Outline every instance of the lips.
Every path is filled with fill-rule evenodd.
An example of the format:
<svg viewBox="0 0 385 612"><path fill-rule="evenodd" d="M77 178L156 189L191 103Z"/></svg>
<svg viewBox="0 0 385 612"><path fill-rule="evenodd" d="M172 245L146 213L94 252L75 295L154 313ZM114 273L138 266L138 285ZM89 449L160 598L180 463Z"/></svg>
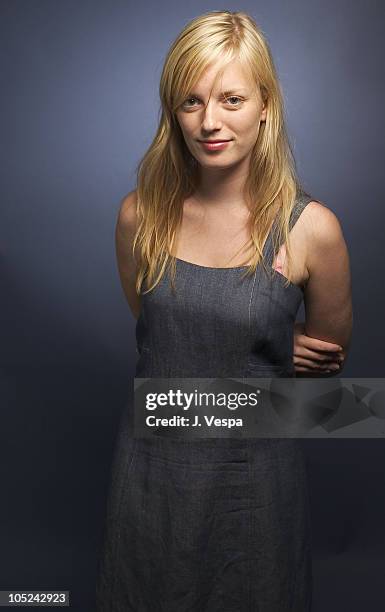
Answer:
<svg viewBox="0 0 385 612"><path fill-rule="evenodd" d="M209 141L199 141L202 147L207 151L217 151L221 150L225 148L229 145L230 140L211 140Z"/></svg>

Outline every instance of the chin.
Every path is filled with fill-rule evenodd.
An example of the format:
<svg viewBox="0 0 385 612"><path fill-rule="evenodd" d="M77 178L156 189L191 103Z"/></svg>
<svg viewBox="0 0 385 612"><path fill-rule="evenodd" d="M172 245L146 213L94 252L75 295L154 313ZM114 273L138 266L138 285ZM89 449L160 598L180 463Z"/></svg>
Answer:
<svg viewBox="0 0 385 612"><path fill-rule="evenodd" d="M212 168L227 168L237 163L240 160L234 159L230 159L226 161L225 161L218 155L217 157L213 157L209 159L198 160L199 164L203 167Z"/></svg>

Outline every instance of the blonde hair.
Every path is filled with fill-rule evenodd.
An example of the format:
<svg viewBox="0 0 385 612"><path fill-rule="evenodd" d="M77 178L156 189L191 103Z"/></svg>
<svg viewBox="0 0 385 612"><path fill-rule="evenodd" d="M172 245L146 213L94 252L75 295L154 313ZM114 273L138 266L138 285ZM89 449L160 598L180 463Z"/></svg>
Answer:
<svg viewBox="0 0 385 612"><path fill-rule="evenodd" d="M287 242L288 279L290 280L291 256L288 240L290 216L300 187L296 174L294 160L285 128L283 99L271 53L263 33L250 16L242 12L212 11L197 17L188 23L171 46L166 57L160 80L161 115L158 128L152 143L137 167L137 188L136 209L138 224L133 243L133 254L138 253L136 291L146 293L158 284L170 264L172 285L175 279L176 259L172 254L182 218L184 200L193 193L197 182L197 162L188 150L176 117L176 111L186 98L205 70L216 60L222 70L232 59L238 59L260 91L267 108L266 121L261 122L258 137L251 153L249 173L243 189L243 197L250 211L251 238L247 243L255 252L245 274L252 274L261 261L266 268L263 258L263 247L275 219L273 238L274 246ZM147 289L142 291L143 280L146 279Z"/></svg>

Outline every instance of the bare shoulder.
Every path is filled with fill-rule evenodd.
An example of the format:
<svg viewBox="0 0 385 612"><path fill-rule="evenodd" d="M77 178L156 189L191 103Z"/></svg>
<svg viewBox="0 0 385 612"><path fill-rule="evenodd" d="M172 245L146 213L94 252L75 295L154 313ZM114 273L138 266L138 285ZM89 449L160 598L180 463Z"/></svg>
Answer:
<svg viewBox="0 0 385 612"><path fill-rule="evenodd" d="M137 195L137 191L133 190L123 197L121 201L120 206L118 217L117 225L120 230L125 231L133 231L136 229L137 217L136 211Z"/></svg>
<svg viewBox="0 0 385 612"><path fill-rule="evenodd" d="M325 250L338 244L344 241L341 225L339 220L335 213L323 203L319 201L310 201L301 215L308 244L317 249Z"/></svg>
<svg viewBox="0 0 385 612"><path fill-rule="evenodd" d="M140 296L137 294L136 287L137 263L134 258L133 247L136 231L136 191L132 191L122 198L116 225L116 254L119 273L123 290L134 317L138 318L141 306Z"/></svg>
<svg viewBox="0 0 385 612"><path fill-rule="evenodd" d="M116 243L118 258L124 263L128 262L127 257L131 258L131 250L135 237L137 229L137 212L136 208L137 198L137 192L135 190L130 192L121 199L115 230Z"/></svg>

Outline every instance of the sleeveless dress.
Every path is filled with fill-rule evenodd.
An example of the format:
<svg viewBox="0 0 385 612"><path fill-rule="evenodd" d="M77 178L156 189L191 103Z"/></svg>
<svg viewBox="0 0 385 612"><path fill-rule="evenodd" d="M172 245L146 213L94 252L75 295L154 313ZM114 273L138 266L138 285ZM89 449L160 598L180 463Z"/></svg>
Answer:
<svg viewBox="0 0 385 612"><path fill-rule="evenodd" d="M133 439L133 408L128 405L123 414L114 457L102 553L99 560L97 587L97 612L310 612L312 596L311 533L306 461L300 442L295 439L228 438L186 439L161 437ZM176 294L171 293L168 272L154 290L142 296L142 307L135 331L139 355L135 375L139 377L175 378L179 377L224 378L295 376L293 361L293 326L303 295L302 288L292 283L285 287L285 278L279 273L268 276L260 264L253 276L241 279L245 266L233 268L210 268L177 259ZM290 221L291 228L312 198L302 192L297 198ZM271 231L263 251L269 265L273 266L274 254Z"/></svg>

